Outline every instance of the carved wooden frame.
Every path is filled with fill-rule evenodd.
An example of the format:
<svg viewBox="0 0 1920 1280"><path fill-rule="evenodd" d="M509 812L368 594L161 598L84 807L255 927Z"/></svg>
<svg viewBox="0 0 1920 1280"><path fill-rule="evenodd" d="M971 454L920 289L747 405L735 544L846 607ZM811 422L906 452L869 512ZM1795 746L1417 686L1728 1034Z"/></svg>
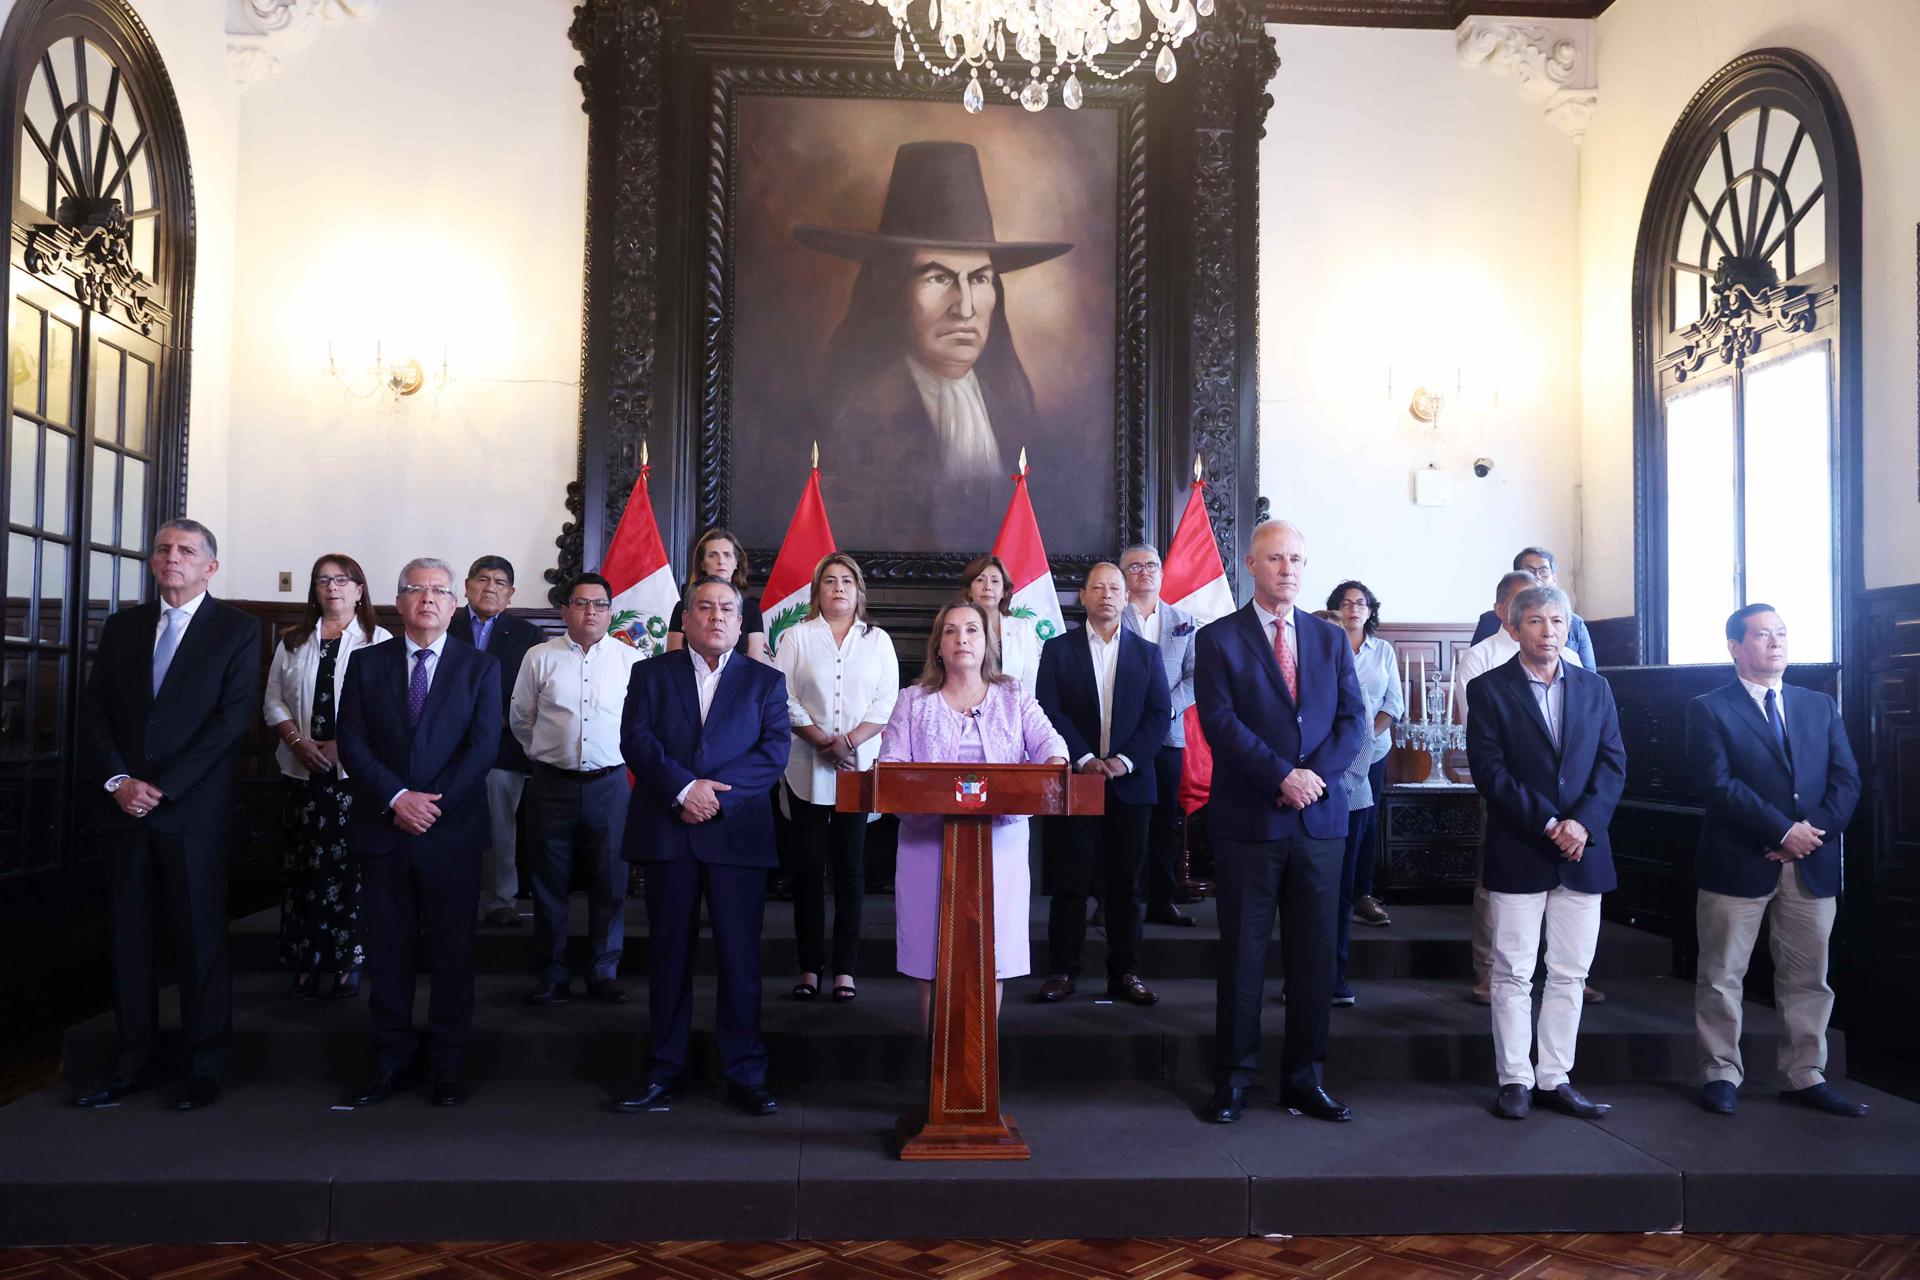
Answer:
<svg viewBox="0 0 1920 1280"><path fill-rule="evenodd" d="M589 124L588 210L579 475L569 490L554 584L599 561L638 474L641 441L648 440L654 469L651 497L667 546L676 554L701 527L725 519L730 335L727 317L733 106L742 92L938 98L958 90L919 71L894 71L884 10L851 0L585 0L571 27ZM1278 55L1252 0L1225 0L1181 51L1181 72L1174 84L1088 89L1093 106L1121 111L1121 254L1115 493L1123 538L1167 538L1177 520L1195 452L1206 460L1209 508L1229 573L1239 576L1238 546L1256 519L1257 146ZM963 556L896 553L883 548L857 552L877 588L949 588ZM1071 582L1087 565L1063 557L1055 572Z"/></svg>

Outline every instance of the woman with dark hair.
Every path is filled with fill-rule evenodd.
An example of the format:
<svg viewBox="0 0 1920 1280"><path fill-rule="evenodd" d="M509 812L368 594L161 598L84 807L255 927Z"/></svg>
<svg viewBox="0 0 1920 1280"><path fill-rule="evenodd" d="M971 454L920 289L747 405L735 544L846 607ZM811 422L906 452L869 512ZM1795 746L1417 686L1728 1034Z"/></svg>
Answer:
<svg viewBox="0 0 1920 1280"><path fill-rule="evenodd" d="M1009 573L1000 558L991 554L975 558L962 571L962 593L965 600L979 606L989 621L989 639L999 671L1015 681L1030 695L1035 692L1042 644L1034 622L1028 617L1013 613L1011 602L1013 590Z"/></svg>
<svg viewBox="0 0 1920 1280"><path fill-rule="evenodd" d="M824 879L831 866L834 902L831 964L833 1000L844 1003L855 999L854 970L863 913L866 814L835 812L838 774L870 768L880 753L879 738L895 706L899 684L898 659L889 635L867 621L864 577L856 561L844 552L823 556L814 573L807 617L784 633L773 664L786 674L792 748L785 774L796 858L794 898L799 974L792 996L807 1001L817 996L826 964Z"/></svg>
<svg viewBox="0 0 1920 1280"><path fill-rule="evenodd" d="M920 680L900 693L884 733L879 761L962 763L1066 763L1067 746L1033 696L999 671L989 636L989 614L979 604L959 602L945 606L933 621ZM924 1022L934 980L943 821L937 816L909 815L901 817L895 887L897 963L901 972L919 980ZM992 819L996 978L1001 981L1030 973L1029 920L1031 894L1026 817L1002 816Z"/></svg>
<svg viewBox="0 0 1920 1280"><path fill-rule="evenodd" d="M701 533L689 554L687 579L683 584L682 595L704 577L717 577L730 581L742 594L741 631L734 651L762 662L768 661L765 625L758 607L747 594L748 577L745 551L737 539L728 529L716 527ZM670 652L684 647L683 604L676 603L669 619L666 647Z"/></svg>
<svg viewBox="0 0 1920 1280"><path fill-rule="evenodd" d="M289 995L296 1000L318 995L320 974L331 975L330 997L346 999L358 993L362 960L361 873L358 861L350 857L345 829L352 802L334 740L340 695L352 652L392 638L376 623L361 566L348 555L324 555L312 565L307 611L275 649L265 688L264 720L280 742L275 755L285 782L286 810L292 837L280 926L279 963L296 974Z"/></svg>
<svg viewBox="0 0 1920 1280"><path fill-rule="evenodd" d="M1378 635L1380 601L1364 583L1352 579L1337 585L1328 597L1328 608L1347 635L1373 738L1343 777L1350 809L1338 913L1334 1004L1351 1006L1355 1001L1347 975L1351 923L1385 926L1392 922L1371 891L1374 856L1373 829L1391 745L1391 725L1405 714L1404 696L1391 644Z"/></svg>

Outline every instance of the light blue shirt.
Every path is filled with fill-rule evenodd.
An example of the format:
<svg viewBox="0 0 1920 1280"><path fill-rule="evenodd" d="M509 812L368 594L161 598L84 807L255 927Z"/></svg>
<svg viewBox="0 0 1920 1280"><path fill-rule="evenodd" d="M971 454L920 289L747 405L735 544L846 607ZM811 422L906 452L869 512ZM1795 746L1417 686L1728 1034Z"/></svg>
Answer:
<svg viewBox="0 0 1920 1280"><path fill-rule="evenodd" d="M1378 713L1385 712L1393 723L1405 718L1406 710L1400 673L1391 644L1379 635L1368 636L1354 657L1355 670L1365 705L1365 723L1370 726ZM1390 724L1375 735L1371 752L1364 757L1369 765L1386 757L1392 749L1392 728Z"/></svg>
<svg viewBox="0 0 1920 1280"><path fill-rule="evenodd" d="M1564 710L1564 663L1557 663L1550 682L1540 680L1523 666L1522 670L1527 676L1530 691L1546 722L1550 738L1557 750L1561 745Z"/></svg>
<svg viewBox="0 0 1920 1280"><path fill-rule="evenodd" d="M482 619L469 605L469 612L473 638L473 647L482 651L486 650L492 628L500 615L496 614L493 618ZM437 652L436 657L429 665L437 665Z"/></svg>

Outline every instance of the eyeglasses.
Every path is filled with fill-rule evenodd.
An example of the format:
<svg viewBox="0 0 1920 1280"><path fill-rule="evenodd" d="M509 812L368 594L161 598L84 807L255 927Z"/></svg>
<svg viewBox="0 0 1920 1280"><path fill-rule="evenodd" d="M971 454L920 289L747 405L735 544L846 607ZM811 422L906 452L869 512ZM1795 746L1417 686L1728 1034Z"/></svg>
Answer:
<svg viewBox="0 0 1920 1280"><path fill-rule="evenodd" d="M316 587L341 586L357 583L357 579L345 574L336 574L334 575L322 575L314 577L313 582Z"/></svg>
<svg viewBox="0 0 1920 1280"><path fill-rule="evenodd" d="M434 597L448 601L455 599L455 593L448 587L435 585L409 584L399 588L398 594L400 598L405 599L429 592Z"/></svg>
<svg viewBox="0 0 1920 1280"><path fill-rule="evenodd" d="M1341 609L1357 608L1364 609L1368 607L1367 601L1363 598L1350 598L1341 601L1337 607Z"/></svg>
<svg viewBox="0 0 1920 1280"><path fill-rule="evenodd" d="M1123 572L1131 576L1143 576L1153 573L1159 572L1162 566L1159 561L1139 561L1125 566Z"/></svg>
<svg viewBox="0 0 1920 1280"><path fill-rule="evenodd" d="M591 612L605 612L610 610L611 602L607 600L584 598L571 598L568 602L568 607Z"/></svg>

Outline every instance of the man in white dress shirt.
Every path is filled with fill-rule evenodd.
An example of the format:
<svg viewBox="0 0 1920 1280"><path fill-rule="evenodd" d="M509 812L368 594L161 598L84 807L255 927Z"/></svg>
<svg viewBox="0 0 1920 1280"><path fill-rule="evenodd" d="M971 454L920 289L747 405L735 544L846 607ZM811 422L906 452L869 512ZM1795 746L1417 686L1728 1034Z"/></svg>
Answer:
<svg viewBox="0 0 1920 1280"><path fill-rule="evenodd" d="M586 888L589 906L587 992L596 999L615 1004L627 997L616 977L624 944L626 870L621 857L628 793L620 741L621 716L631 668L643 655L608 635L612 593L606 579L591 573L575 577L563 596L566 633L529 649L520 667L509 718L510 728L534 766L527 790L534 902L535 950L542 969L529 1003L556 1004L569 1000L572 969L567 961L569 895L576 867Z"/></svg>

